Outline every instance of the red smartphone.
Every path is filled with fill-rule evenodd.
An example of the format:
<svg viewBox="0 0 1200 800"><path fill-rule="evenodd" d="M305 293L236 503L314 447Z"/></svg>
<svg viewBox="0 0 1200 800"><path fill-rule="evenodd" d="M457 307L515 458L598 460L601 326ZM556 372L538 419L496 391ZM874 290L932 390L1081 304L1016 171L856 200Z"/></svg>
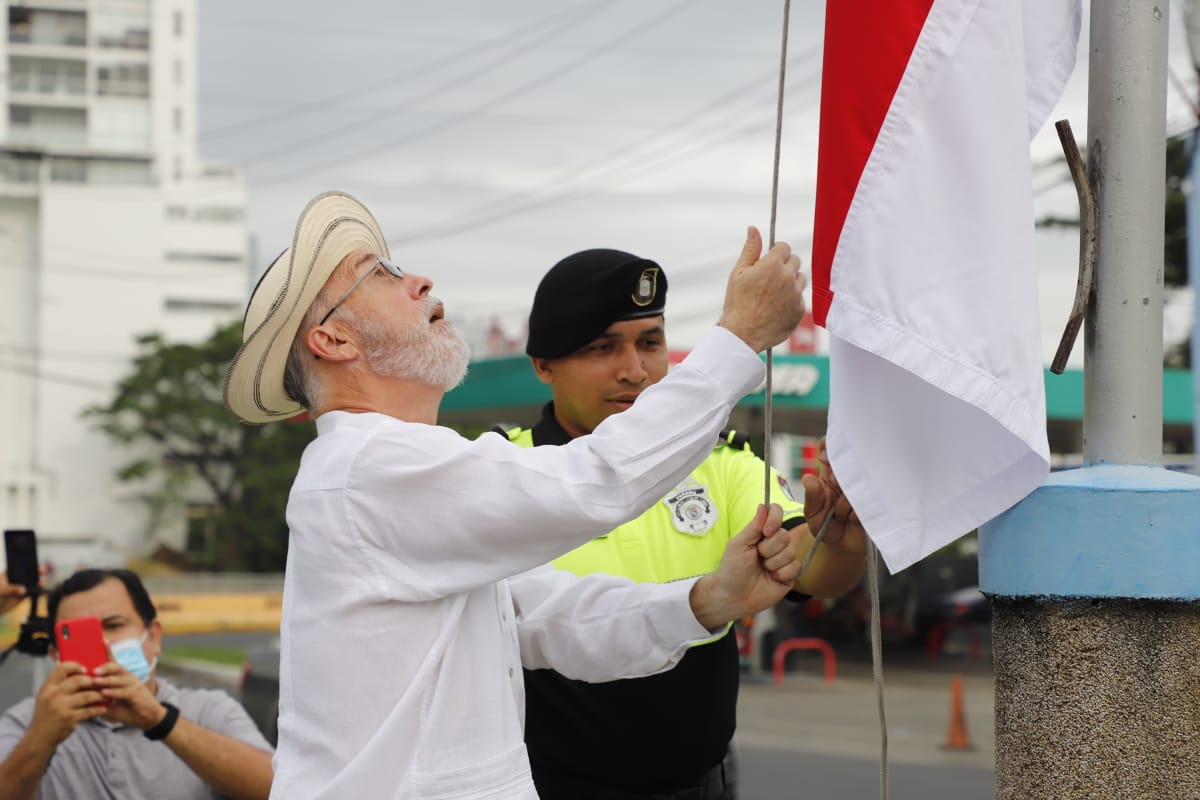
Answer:
<svg viewBox="0 0 1200 800"><path fill-rule="evenodd" d="M89 674L94 676L96 668L108 662L108 656L99 618L92 616L57 621L56 627L56 642L61 661L72 661L80 664L86 668Z"/></svg>

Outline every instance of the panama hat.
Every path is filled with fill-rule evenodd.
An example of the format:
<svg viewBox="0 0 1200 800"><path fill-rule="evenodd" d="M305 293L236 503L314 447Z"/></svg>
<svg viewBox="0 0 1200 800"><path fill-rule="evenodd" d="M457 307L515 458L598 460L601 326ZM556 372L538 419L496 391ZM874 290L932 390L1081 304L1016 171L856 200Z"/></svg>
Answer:
<svg viewBox="0 0 1200 800"><path fill-rule="evenodd" d="M228 368L224 389L225 403L232 412L247 423L265 423L294 416L305 410L284 390L284 373L290 349L304 316L336 267L346 256L355 251L366 251L389 259L387 245L375 218L358 200L343 192L325 192L311 200L299 216L291 245L267 269L250 297L243 324L243 343Z"/></svg>

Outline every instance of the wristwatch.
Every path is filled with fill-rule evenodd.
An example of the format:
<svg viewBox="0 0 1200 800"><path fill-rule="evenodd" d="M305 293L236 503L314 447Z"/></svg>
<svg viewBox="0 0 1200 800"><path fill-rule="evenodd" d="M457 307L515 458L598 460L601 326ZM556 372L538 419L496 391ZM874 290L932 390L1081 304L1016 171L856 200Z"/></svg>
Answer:
<svg viewBox="0 0 1200 800"><path fill-rule="evenodd" d="M154 741L159 741L167 737L175 726L178 720L180 712L177 706L170 703L161 703L166 710L166 715L156 724L152 727L144 731L144 736L148 739Z"/></svg>

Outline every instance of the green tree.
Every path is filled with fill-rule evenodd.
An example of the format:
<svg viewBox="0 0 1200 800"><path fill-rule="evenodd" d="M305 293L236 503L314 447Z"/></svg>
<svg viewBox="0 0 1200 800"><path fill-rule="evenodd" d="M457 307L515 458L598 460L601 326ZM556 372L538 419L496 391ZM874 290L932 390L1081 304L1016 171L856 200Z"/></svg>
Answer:
<svg viewBox="0 0 1200 800"><path fill-rule="evenodd" d="M1184 188L1190 167L1191 149L1191 136L1168 139L1166 154L1166 184L1164 285L1168 287L1184 286L1188 284L1187 195ZM1190 341L1186 339L1166 349L1164 356L1164 366L1186 369L1192 365ZM1200 190L1199 186L1192 190Z"/></svg>
<svg viewBox="0 0 1200 800"><path fill-rule="evenodd" d="M119 382L113 401L85 412L114 442L131 450L134 458L117 472L119 480L148 487L144 497L155 521L184 509L202 486L209 497L206 503L192 504L189 520L189 539L196 568L247 571L283 571L287 549L286 500L303 449L316 433L310 422L244 426L224 407L222 394L225 369L240 344L241 324L237 321L219 329L201 344L171 344L155 333L140 337L132 371Z"/></svg>

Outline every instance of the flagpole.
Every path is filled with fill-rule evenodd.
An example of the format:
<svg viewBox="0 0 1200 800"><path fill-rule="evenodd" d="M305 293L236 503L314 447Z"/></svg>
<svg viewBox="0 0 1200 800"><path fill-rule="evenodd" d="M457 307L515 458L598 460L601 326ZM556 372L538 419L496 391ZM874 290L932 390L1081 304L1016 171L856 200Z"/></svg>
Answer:
<svg viewBox="0 0 1200 800"><path fill-rule="evenodd" d="M1088 105L1089 172L1100 210L1097 241L1096 290L1085 323L1084 463L1157 464L1162 463L1164 190L1164 158L1166 102L1167 5L1136 14L1130 6L1145 5L1127 0L1093 0Z"/></svg>

